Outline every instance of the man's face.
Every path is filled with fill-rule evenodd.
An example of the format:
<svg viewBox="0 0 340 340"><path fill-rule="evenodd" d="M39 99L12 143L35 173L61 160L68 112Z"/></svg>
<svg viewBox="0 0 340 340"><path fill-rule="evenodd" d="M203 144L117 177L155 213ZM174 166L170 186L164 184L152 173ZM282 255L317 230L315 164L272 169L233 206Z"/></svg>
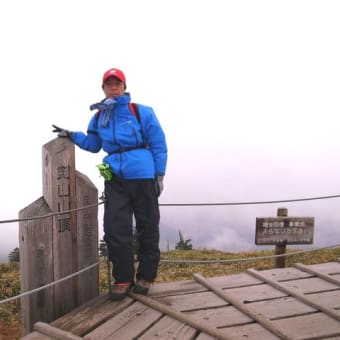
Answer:
<svg viewBox="0 0 340 340"><path fill-rule="evenodd" d="M110 77L104 82L103 86L103 90L105 94L106 98L115 98L115 97L124 95L125 91L125 88L124 83L117 78L115 77Z"/></svg>

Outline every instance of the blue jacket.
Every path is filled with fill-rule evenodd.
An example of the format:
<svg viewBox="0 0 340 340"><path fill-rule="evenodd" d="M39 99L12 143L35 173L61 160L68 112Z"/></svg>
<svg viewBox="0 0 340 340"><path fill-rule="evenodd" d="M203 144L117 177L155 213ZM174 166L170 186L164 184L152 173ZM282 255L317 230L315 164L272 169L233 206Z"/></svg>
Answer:
<svg viewBox="0 0 340 340"><path fill-rule="evenodd" d="M138 109L140 117L140 123L131 111L128 105L130 101L130 95L127 93L110 101L115 103L108 106L106 110L96 114L92 118L89 123L87 133L79 132L72 133L72 141L81 148L88 151L96 153L102 149L109 154L103 158L103 162L109 165L114 174L125 179L149 179L154 178L158 175L165 175L167 159L167 148L165 136L161 126L152 108L150 107L138 104ZM146 148L135 149L118 153L114 153L121 148L135 147L146 143Z"/></svg>

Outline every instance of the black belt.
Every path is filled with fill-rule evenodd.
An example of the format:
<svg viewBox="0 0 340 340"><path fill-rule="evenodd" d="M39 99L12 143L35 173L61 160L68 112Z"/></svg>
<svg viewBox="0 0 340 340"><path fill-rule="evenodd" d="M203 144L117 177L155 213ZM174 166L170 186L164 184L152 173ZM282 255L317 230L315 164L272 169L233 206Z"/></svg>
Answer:
<svg viewBox="0 0 340 340"><path fill-rule="evenodd" d="M140 145L128 147L121 147L118 149L117 149L114 151L108 153L109 155L119 153L127 152L133 150L140 149L144 149L148 148L148 145L146 144L142 144Z"/></svg>

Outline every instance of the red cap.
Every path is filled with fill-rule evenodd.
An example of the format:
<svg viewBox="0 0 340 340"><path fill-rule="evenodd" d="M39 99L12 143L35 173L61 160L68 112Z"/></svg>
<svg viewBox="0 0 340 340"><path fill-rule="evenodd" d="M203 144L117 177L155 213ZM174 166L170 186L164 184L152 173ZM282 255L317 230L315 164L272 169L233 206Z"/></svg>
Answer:
<svg viewBox="0 0 340 340"><path fill-rule="evenodd" d="M114 77L118 79L124 83L124 84L126 83L126 79L124 73L120 70L115 68L111 68L104 73L103 78L103 83L110 77Z"/></svg>

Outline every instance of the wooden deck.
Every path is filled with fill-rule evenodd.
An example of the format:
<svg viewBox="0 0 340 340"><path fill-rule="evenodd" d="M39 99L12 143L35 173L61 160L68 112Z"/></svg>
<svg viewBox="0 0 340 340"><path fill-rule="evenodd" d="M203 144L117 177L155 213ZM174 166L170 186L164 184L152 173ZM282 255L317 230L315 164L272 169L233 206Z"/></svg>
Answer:
<svg viewBox="0 0 340 340"><path fill-rule="evenodd" d="M206 279L197 273L192 280L169 283L161 283L153 285L147 297L132 294L121 302L111 302L107 295L98 297L49 324L39 322L35 324L35 331L24 337L25 340L67 339L91 339L95 340L112 339L193 339L201 340L210 339L253 339L257 340L282 339L340 339L340 261L306 266L299 263L287 268L258 271L252 269L240 274Z"/></svg>

